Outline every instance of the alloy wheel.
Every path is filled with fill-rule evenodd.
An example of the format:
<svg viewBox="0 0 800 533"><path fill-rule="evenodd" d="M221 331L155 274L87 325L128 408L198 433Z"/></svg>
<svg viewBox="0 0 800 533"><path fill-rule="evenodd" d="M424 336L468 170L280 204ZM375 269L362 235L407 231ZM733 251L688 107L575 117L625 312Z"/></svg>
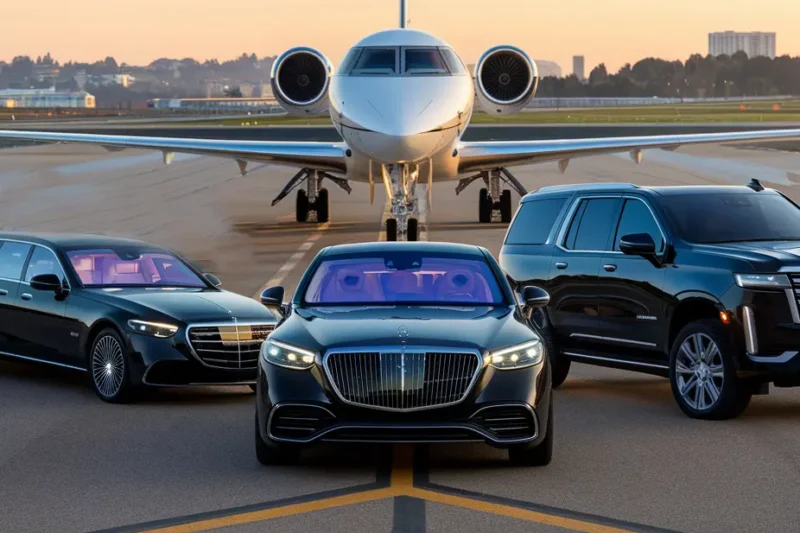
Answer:
<svg viewBox="0 0 800 533"><path fill-rule="evenodd" d="M95 385L100 394L106 398L111 398L118 394L123 383L125 369L123 351L118 341L113 336L104 336L98 340L95 344L92 356L92 373Z"/></svg>
<svg viewBox="0 0 800 533"><path fill-rule="evenodd" d="M712 338L702 333L694 333L685 339L681 346L677 355L675 368L679 393L688 406L699 411L704 411L712 408L720 398L724 384L724 363L719 348Z"/></svg>

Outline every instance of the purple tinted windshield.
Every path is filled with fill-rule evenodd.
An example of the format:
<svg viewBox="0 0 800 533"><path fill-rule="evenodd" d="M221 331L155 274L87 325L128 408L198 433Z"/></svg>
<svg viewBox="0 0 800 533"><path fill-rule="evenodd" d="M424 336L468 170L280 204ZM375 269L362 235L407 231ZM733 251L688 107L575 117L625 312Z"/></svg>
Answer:
<svg viewBox="0 0 800 533"><path fill-rule="evenodd" d="M74 250L66 253L84 287L131 286L171 286L204 288L208 287L189 267L172 255L161 252L124 253L119 254L111 250Z"/></svg>
<svg viewBox="0 0 800 533"><path fill-rule="evenodd" d="M336 259L323 261L314 273L305 293L304 302L310 305L397 304L504 305L504 295L490 266L480 258L468 257L417 256L410 258L405 254L386 254L379 257Z"/></svg>

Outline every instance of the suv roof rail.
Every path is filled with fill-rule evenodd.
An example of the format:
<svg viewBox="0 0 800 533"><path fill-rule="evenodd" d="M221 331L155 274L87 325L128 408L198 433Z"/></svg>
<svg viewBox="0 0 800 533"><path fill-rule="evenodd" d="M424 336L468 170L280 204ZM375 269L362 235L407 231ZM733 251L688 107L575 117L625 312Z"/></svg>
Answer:
<svg viewBox="0 0 800 533"><path fill-rule="evenodd" d="M596 190L638 189L637 185L630 183L584 183L582 184L572 184L548 186L542 187L530 193L568 191L589 189Z"/></svg>
<svg viewBox="0 0 800 533"><path fill-rule="evenodd" d="M759 192L765 190L765 189L758 179L753 178L748 184L747 187L757 192Z"/></svg>

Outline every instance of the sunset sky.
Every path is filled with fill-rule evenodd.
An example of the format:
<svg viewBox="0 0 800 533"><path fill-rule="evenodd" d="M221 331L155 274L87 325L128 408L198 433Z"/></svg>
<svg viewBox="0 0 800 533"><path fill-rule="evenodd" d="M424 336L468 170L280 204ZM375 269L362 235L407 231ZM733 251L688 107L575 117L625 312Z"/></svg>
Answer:
<svg viewBox="0 0 800 533"><path fill-rule="evenodd" d="M0 8L0 59L9 61L16 55L42 56L48 51L61 61L71 60L92 61L111 55L119 61L142 65L160 57L207 59L229 59L243 52L274 56L290 46L305 45L316 47L338 64L348 47L368 33L398 25L398 0L237 0L232 2L199 0L36 0L32 3L13 1ZM562 0L554 3L529 0L409 0L410 26L437 34L452 44L466 62L473 62L482 51L495 44L507 43L522 47L534 57L559 62L565 74L571 72L571 56L584 53L588 69L602 61L613 71L625 63L651 56L681 60L696 52L706 54L708 31L777 31L777 54L800 55L800 0L672 0L664 3L645 0Z"/></svg>

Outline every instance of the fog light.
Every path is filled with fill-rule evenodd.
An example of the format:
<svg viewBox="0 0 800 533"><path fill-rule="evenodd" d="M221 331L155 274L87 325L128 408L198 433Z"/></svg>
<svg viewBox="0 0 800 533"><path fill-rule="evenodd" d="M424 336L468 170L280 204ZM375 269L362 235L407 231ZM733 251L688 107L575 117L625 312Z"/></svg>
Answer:
<svg viewBox="0 0 800 533"><path fill-rule="evenodd" d="M722 323L726 325L730 324L731 318L729 313L725 311L720 311L719 316Z"/></svg>

